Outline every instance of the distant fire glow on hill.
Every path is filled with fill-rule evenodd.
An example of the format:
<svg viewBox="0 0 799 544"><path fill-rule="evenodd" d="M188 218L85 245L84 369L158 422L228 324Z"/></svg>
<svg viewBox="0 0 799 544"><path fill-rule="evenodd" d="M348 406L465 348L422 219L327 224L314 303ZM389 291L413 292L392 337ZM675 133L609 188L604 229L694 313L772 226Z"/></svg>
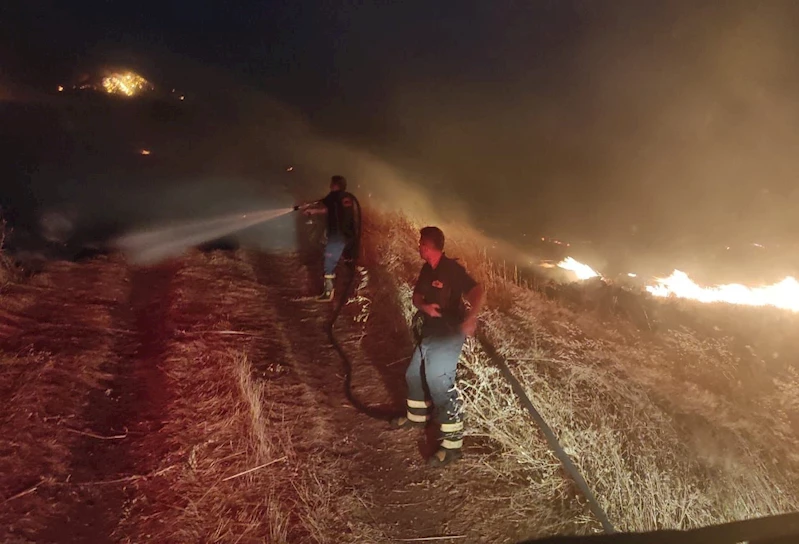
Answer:
<svg viewBox="0 0 799 544"><path fill-rule="evenodd" d="M153 85L141 76L131 71L119 72L105 76L102 80L103 89L110 94L116 94L131 97L153 89Z"/></svg>

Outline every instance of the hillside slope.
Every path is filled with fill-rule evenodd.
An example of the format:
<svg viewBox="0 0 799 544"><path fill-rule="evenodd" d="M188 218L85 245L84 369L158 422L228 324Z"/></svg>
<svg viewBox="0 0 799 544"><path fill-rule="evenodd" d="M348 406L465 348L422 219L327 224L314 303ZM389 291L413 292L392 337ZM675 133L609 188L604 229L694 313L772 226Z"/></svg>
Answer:
<svg viewBox="0 0 799 544"><path fill-rule="evenodd" d="M250 251L197 253L148 269L132 268L116 255L81 264L51 263L33 280L7 280L0 292L0 387L9 408L0 419L0 538L5 542L379 542L436 537L468 542L511 542L548 534L593 532L600 527L478 342L470 339L463 359L461 382L467 402L466 457L443 471L426 468L423 461L435 445L433 433L392 432L385 422L354 410L343 390L343 365L324 332L331 307L302 299L316 289L318 246L289 255L266 255ZM581 470L616 527L627 530L695 526L797 509L799 375L787 354L767 359L756 355L776 345L785 350L793 317L743 310L721 315L714 309L664 305L658 332L642 331L623 319L553 302L497 274L477 234L452 227L447 249L490 288L483 331L510 365ZM403 411L404 369L411 347L408 328L410 286L418 271L415 224L400 216L374 213L364 226L363 270L336 326L336 335L353 362L353 395L380 414ZM756 323L769 323L771 344L766 344ZM746 340L759 334L760 345Z"/></svg>
<svg viewBox="0 0 799 544"><path fill-rule="evenodd" d="M487 240L460 225L450 226L449 254L458 256L489 288L488 305L482 319L485 336L505 358L584 475L612 522L623 531L694 527L798 509L799 459L795 452L799 435L797 372L794 356L799 348L793 331L799 322L796 315L779 310L667 301L657 304L656 327L640 327L615 313L553 301L543 294L518 286L499 264L486 259ZM472 342L463 363L465 392L469 401L467 426L475 436L488 436L509 463L502 476L528 477L530 483L519 503L539 505L530 515L539 518L538 527L556 527L564 512L554 506L573 491L526 418L477 342ZM396 279L401 305L408 308L418 226L400 217L377 217L371 228L371 242ZM587 520L576 514L573 521L579 524Z"/></svg>
<svg viewBox="0 0 799 544"><path fill-rule="evenodd" d="M357 413L345 400L340 359L328 342L324 325L332 307L301 299L311 288L300 255L272 256L249 253L196 253L150 269L130 269L119 258L101 259L85 264L53 263L27 284L7 284L3 291L3 387L11 411L2 419L0 540L7 542L202 542L389 542L395 539L453 535L475 542L508 542L530 535L525 521L508 508L493 508L509 485L490 475L455 469L437 471L427 468L423 460L435 446L433 435L391 431L386 422ZM354 394L383 412L401 412L404 406L402 362L411 346L399 312L369 309L379 294L366 279L342 318L337 337L354 356Z"/></svg>

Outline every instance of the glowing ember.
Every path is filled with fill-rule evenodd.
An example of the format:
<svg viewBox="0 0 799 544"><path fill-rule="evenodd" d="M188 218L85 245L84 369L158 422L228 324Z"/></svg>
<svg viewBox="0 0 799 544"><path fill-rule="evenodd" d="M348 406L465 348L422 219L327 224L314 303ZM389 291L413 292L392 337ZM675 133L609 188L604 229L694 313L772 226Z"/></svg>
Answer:
<svg viewBox="0 0 799 544"><path fill-rule="evenodd" d="M147 149L142 149L141 151L140 149L140 154L143 155L150 155L151 153L151 151Z"/></svg>
<svg viewBox="0 0 799 544"><path fill-rule="evenodd" d="M778 308L799 311L799 282L792 277L787 277L779 283L760 287L748 287L738 284L730 284L711 287L701 287L689 278L687 274L676 269L668 278L656 278L657 286L647 286L646 290L654 296L663 297L673 296L690 299L705 303L715 303L719 302L754 306L773 306Z"/></svg>
<svg viewBox="0 0 799 544"><path fill-rule="evenodd" d="M574 272L578 279L584 280L600 276L599 274L587 265L584 264L577 261L571 257L568 257L556 265L560 268Z"/></svg>
<svg viewBox="0 0 799 544"><path fill-rule="evenodd" d="M64 87L60 85L58 85L57 88L58 92L62 92L64 91Z"/></svg>
<svg viewBox="0 0 799 544"><path fill-rule="evenodd" d="M131 97L141 93L152 89L152 85L145 79L136 73L130 72L125 72L121 73L114 73L103 78L102 83L103 87L108 94L119 94L125 96Z"/></svg>

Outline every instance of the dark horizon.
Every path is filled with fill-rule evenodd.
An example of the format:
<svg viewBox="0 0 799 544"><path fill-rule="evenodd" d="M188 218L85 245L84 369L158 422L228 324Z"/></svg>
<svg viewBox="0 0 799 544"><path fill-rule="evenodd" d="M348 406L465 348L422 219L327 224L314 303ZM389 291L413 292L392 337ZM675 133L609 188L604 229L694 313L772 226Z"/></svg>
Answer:
<svg viewBox="0 0 799 544"><path fill-rule="evenodd" d="M799 86L792 48L799 7L790 2L728 2L722 6L704 2L543 2L376 3L244 2L233 8L217 3L198 5L170 0L132 4L91 1L68 7L40 1L8 6L0 20L1 83L44 89L120 54L147 71L156 83L185 87L189 96L204 74L227 79L217 89L232 105L230 121L217 146L228 163L256 161L262 133L253 131L243 103L286 133L312 131L330 155L308 170L321 177L339 146L377 159L429 196L434 205L464 207L475 226L510 241L539 235L612 241L632 247L701 250L708 245L791 242L799 224L794 209L799 202L794 178L799 159L794 97ZM350 175L367 190L384 180L364 178L376 170L354 168ZM276 135L270 145L288 154L292 139ZM252 139L230 142L236 121ZM296 154L313 163L320 148L313 146Z"/></svg>

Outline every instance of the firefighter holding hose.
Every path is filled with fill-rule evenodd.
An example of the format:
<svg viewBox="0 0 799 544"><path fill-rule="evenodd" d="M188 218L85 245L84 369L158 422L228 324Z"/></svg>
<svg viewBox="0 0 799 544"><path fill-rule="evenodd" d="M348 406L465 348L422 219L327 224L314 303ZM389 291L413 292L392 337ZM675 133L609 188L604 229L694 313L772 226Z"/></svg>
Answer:
<svg viewBox="0 0 799 544"><path fill-rule="evenodd" d="M428 226L420 230L419 253L425 262L418 277L412 300L418 310L417 342L406 375L408 392L406 415L392 420L391 425L396 429L425 427L433 414L439 428L440 447L427 463L432 466L443 466L462 457L463 425L462 401L456 383L457 364L466 338L474 334L477 324L477 317L484 300L484 289L467 272L461 264L444 253L444 234L438 227ZM429 400L425 393L424 380L429 391Z"/></svg>
<svg viewBox="0 0 799 544"><path fill-rule="evenodd" d="M346 191L347 181L344 176L336 175L331 177L330 188L328 195L319 201L294 207L307 215L327 214L327 240L324 253L324 285L322 293L316 300L323 302L331 302L334 297L334 282L336 275L336 268L341 257L347 248L352 247L357 234L354 196Z"/></svg>

